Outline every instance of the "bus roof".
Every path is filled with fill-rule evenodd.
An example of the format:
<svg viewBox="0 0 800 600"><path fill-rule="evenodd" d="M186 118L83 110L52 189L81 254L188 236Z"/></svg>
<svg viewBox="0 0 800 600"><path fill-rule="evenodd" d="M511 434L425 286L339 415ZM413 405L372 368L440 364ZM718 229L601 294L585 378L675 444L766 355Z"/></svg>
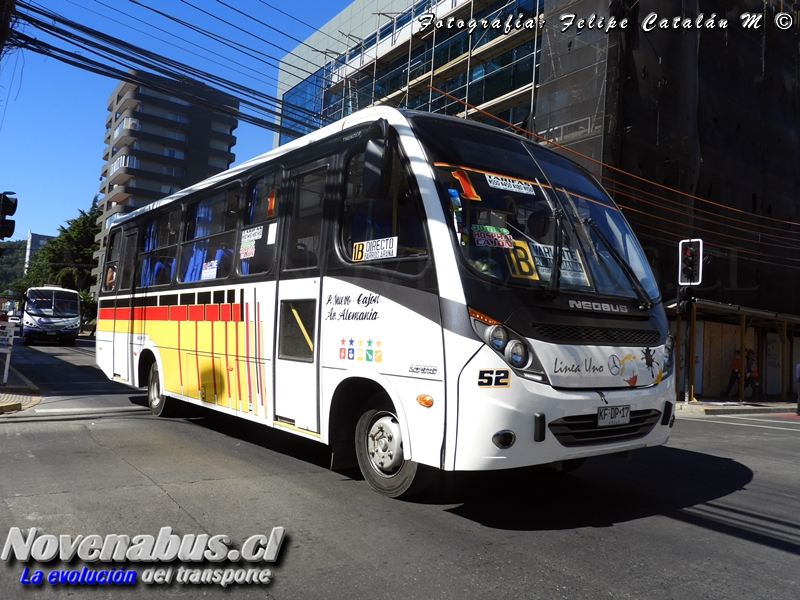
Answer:
<svg viewBox="0 0 800 600"><path fill-rule="evenodd" d="M169 204L197 191L212 187L222 182L235 179L237 175L259 165L264 164L276 158L309 145L313 143L335 135L347 128L356 125L375 121L383 117L392 122L405 119L401 115L406 111L384 106L379 106L361 110L322 128L249 160L163 198L153 202L121 217L112 224L113 228L150 211Z"/></svg>

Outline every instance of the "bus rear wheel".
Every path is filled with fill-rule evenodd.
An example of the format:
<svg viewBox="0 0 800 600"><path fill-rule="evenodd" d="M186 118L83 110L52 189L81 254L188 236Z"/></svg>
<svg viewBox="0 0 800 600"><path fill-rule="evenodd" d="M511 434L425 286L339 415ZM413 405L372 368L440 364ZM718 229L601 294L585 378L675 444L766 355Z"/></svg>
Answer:
<svg viewBox="0 0 800 600"><path fill-rule="evenodd" d="M418 467L417 463L406 459L404 455L402 433L398 419L390 402L384 396L369 401L356 426L356 455L361 473L372 488L380 494L393 498L398 498L409 494L417 476Z"/></svg>
<svg viewBox="0 0 800 600"><path fill-rule="evenodd" d="M157 363L154 362L150 368L148 380L148 402L151 413L155 416L160 417L169 417L172 413L172 403L162 392L159 372Z"/></svg>

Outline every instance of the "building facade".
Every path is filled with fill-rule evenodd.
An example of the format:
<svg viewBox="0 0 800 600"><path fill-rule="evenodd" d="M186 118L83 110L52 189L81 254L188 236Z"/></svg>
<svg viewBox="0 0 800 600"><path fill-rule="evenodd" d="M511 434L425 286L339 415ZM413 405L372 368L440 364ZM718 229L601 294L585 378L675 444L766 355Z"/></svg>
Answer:
<svg viewBox="0 0 800 600"><path fill-rule="evenodd" d="M56 236L51 236L39 234L35 234L30 229L28 232L23 274L27 274L33 255L48 241L54 238Z"/></svg>
<svg viewBox="0 0 800 600"><path fill-rule="evenodd" d="M99 264L93 272L99 282L100 265L106 244L109 227L121 216L229 168L236 157L232 150L236 142L234 132L239 123L235 115L239 104L234 98L198 83L188 81L178 82L130 70L131 81L120 82L109 97L105 136L99 201L101 230L97 237L99 249L95 256ZM96 283L93 293L100 288Z"/></svg>
<svg viewBox="0 0 800 600"><path fill-rule="evenodd" d="M316 57L320 66L311 76L298 75L299 58L309 60L313 52L303 45L283 60L279 91L288 103L315 111L309 131L376 103L446 113L477 120L538 139L582 164L598 178L617 201L644 246L667 306L678 300L678 241L691 237L705 241L704 279L687 294L704 302L694 331L698 388L708 395L724 387L734 349L742 343L756 350L762 369L762 390L776 394L796 385L790 367L800 359L800 172L796 167L800 159L800 13L778 0L727 3L716 0L644 0L628 3L589 0L402 0L398 2L355 2L306 42L326 53ZM342 28L349 21L359 29Z"/></svg>

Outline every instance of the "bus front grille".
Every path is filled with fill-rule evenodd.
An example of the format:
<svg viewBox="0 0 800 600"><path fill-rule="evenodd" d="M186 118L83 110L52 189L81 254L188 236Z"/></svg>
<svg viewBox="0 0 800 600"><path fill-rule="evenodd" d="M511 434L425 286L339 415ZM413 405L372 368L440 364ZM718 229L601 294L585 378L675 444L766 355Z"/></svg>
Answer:
<svg viewBox="0 0 800 600"><path fill-rule="evenodd" d="M610 328L582 327L559 325L551 325L533 324L533 330L537 338L550 343L563 343L605 345L630 346L659 346L661 335L659 331L649 330L631 330Z"/></svg>
<svg viewBox="0 0 800 600"><path fill-rule="evenodd" d="M651 431L660 418L660 411L653 409L631 411L630 422L626 424L610 426L597 427L597 414L591 414L565 417L551 422L548 426L551 432L561 444L567 447L583 446L611 442L626 441L646 436Z"/></svg>

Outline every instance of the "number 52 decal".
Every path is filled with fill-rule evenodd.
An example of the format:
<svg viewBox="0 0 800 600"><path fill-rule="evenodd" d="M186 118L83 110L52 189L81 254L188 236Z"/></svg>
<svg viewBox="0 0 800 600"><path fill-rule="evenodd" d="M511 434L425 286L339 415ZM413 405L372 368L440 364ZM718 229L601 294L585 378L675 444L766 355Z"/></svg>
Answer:
<svg viewBox="0 0 800 600"><path fill-rule="evenodd" d="M479 370L478 383L478 387L509 387L510 383L510 373L508 369L488 369L484 370Z"/></svg>

